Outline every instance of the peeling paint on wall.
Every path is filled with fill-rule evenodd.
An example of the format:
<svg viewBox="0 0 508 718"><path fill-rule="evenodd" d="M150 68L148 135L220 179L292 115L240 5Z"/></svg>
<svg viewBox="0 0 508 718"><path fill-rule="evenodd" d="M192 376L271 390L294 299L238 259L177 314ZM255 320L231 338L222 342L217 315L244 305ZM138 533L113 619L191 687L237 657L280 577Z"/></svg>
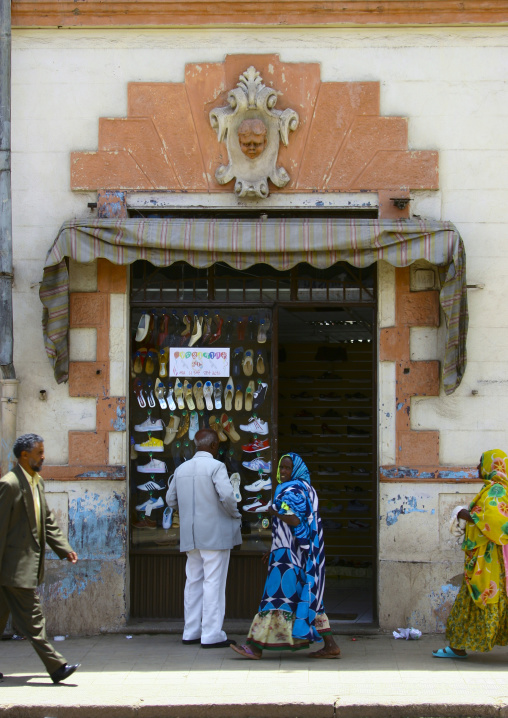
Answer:
<svg viewBox="0 0 508 718"><path fill-rule="evenodd" d="M388 503L399 503L401 505L387 512L386 517L386 521L387 525L391 526L397 522L400 515L412 513L416 512L420 513L424 513L428 512L428 509L422 508L418 508L417 503L417 498L414 496L404 496L402 499L400 495L389 500Z"/></svg>

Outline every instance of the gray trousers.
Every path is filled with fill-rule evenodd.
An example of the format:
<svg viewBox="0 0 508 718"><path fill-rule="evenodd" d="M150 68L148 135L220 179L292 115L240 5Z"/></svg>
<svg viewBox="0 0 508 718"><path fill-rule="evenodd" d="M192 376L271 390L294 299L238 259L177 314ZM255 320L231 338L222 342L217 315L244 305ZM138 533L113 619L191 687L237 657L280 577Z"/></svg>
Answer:
<svg viewBox="0 0 508 718"><path fill-rule="evenodd" d="M45 666L47 671L50 675L67 662L65 658L55 650L47 638L44 618L39 597L35 589L19 588L3 586L0 589L0 637L3 633L10 613L17 630L29 640Z"/></svg>

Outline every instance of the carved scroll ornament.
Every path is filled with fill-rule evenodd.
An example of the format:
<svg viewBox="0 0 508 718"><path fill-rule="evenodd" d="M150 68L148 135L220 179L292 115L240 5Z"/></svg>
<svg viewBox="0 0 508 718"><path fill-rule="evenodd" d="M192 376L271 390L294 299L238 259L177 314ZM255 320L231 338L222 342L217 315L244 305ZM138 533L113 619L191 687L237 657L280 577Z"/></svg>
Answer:
<svg viewBox="0 0 508 718"><path fill-rule="evenodd" d="M284 187L290 180L289 173L282 167L277 165L277 161L280 141L287 146L289 141L289 133L298 127L299 119L298 115L292 108L281 111L275 109L278 97L275 90L264 85L259 72L251 65L240 77L237 87L230 91L228 95L229 106L213 109L210 113L211 126L217 133L218 140L226 142L229 164L220 166L214 174L219 184L226 184L236 177L235 192L241 198L265 198L269 195L268 178L278 187Z"/></svg>

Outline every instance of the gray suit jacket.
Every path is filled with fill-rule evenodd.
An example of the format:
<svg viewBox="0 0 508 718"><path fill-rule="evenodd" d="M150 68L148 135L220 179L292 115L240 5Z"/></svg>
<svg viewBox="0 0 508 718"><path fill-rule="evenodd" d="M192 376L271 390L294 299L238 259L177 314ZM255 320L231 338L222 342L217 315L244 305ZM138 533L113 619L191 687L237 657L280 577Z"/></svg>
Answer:
<svg viewBox="0 0 508 718"><path fill-rule="evenodd" d="M241 519L233 493L233 489L224 464L213 458L209 452L199 450L192 459L181 464L176 470L166 495L166 501L169 507L178 506L180 521L180 548L182 552L194 549L221 550L230 549L242 542L240 527Z"/></svg>
<svg viewBox="0 0 508 718"><path fill-rule="evenodd" d="M34 588L44 580L44 559L45 545L41 546L38 536L32 490L20 466L17 466L0 479L0 585L21 588ZM41 525L42 535L50 547L60 558L64 558L72 549L59 528L53 514L48 508L45 497L44 484L41 478L38 487L41 510Z"/></svg>

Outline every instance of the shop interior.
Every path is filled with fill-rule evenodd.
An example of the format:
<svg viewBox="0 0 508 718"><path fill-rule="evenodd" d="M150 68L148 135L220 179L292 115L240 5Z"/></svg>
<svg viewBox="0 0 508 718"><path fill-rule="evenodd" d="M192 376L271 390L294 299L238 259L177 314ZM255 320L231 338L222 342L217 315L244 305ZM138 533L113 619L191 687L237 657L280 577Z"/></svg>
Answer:
<svg viewBox="0 0 508 718"><path fill-rule="evenodd" d="M131 615L136 618L181 617L185 559L179 552L179 515L165 505L165 493L175 468L194 454L194 435L199 428L212 427L219 437L219 459L225 463L242 515L242 545L233 551L228 580L227 617L251 619L261 595L266 571L260 557L270 548L271 519L266 510L276 478L278 457L289 450L300 454L306 462L319 497L326 552L325 610L331 619L347 623L371 624L376 622L377 498L376 445L375 268L360 270L340 263L323 271L299 265L297 271L279 272L261 264L240 273L222 265L200 271L182 263L159 269L145 262L137 262L132 272L131 315L132 344L130 414L131 453L130 480Z"/></svg>

